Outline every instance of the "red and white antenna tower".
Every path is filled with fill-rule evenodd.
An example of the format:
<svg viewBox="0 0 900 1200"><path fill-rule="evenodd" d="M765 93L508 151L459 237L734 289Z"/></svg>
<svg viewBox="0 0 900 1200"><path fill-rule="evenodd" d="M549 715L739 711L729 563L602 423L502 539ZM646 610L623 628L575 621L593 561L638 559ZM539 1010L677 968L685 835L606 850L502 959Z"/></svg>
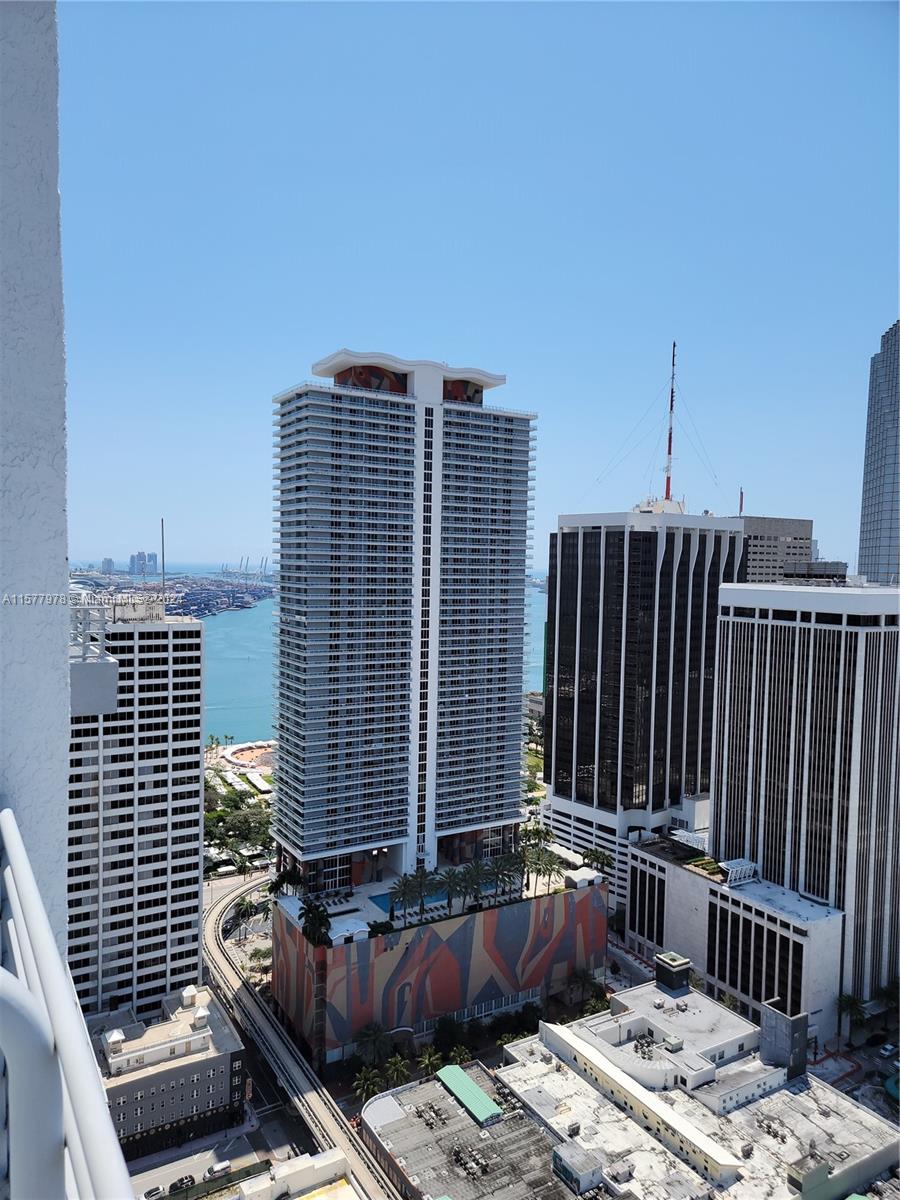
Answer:
<svg viewBox="0 0 900 1200"><path fill-rule="evenodd" d="M675 366L676 344L673 340L670 387L668 433L665 490L665 500L671 500L671 483L673 439L673 427L675 396Z"/></svg>

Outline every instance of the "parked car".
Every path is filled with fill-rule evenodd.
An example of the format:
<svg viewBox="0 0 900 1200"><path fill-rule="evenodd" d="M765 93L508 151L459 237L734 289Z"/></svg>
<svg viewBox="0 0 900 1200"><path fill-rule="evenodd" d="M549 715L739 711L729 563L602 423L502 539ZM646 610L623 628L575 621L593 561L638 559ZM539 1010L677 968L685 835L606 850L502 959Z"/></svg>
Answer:
<svg viewBox="0 0 900 1200"><path fill-rule="evenodd" d="M153 1186L144 1192L143 1195L142 1200L160 1200L166 1195L164 1187L158 1186Z"/></svg>
<svg viewBox="0 0 900 1200"><path fill-rule="evenodd" d="M897 1047L890 1043L886 1043L878 1052L879 1056L886 1059L890 1058L895 1055L897 1051Z"/></svg>
<svg viewBox="0 0 900 1200"><path fill-rule="evenodd" d="M203 1177L204 1181L211 1180L227 1174L231 1171L231 1163L227 1160L211 1165L205 1172Z"/></svg>
<svg viewBox="0 0 900 1200"><path fill-rule="evenodd" d="M174 1181L169 1187L168 1194L172 1195L177 1192L188 1188L194 1186L195 1182L195 1178L191 1175L185 1175Z"/></svg>

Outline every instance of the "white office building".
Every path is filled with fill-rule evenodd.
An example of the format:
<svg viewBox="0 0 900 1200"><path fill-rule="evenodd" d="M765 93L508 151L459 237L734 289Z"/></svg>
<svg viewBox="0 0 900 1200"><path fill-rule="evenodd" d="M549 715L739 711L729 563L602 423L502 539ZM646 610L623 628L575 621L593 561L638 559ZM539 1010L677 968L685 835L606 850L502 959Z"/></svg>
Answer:
<svg viewBox="0 0 900 1200"><path fill-rule="evenodd" d="M741 519L686 513L677 501L649 501L627 512L561 516L550 546L545 696L545 777L548 787L549 824L560 845L579 851L597 846L614 856L610 895L620 904L625 900L628 841L666 828L672 806L710 789L716 626L720 585L738 578L742 547Z"/></svg>
<svg viewBox="0 0 900 1200"><path fill-rule="evenodd" d="M745 585L722 587L718 598L721 606L710 851L717 860L745 859L758 865L760 877L846 913L840 990L867 1002L898 976L900 931L896 886L900 865L900 774L898 758L900 687L898 656L900 592L889 588L815 588Z"/></svg>
<svg viewBox="0 0 900 1200"><path fill-rule="evenodd" d="M506 377L481 370L342 350L312 366L322 378L290 389L275 398L277 509L276 533L280 552L277 631L279 785L273 827L283 863L301 863L318 889L359 883L386 867L401 872L508 849L521 814L521 728L525 611L533 455L533 415L484 405L484 392L502 385Z"/></svg>
<svg viewBox="0 0 900 1200"><path fill-rule="evenodd" d="M101 694L103 662L78 663L94 687L86 689L73 673L68 831L69 964L84 1013L95 1013L129 1005L139 1017L156 1011L166 994L199 981L202 862L203 774L201 735L202 707L202 623L192 618L165 616L160 602L115 602L95 615L95 625L81 631L89 643L117 666L117 688L110 701Z"/></svg>
<svg viewBox="0 0 900 1200"><path fill-rule="evenodd" d="M754 1023L761 1023L763 1005L777 1000L788 1015L807 1014L809 1039L816 1039L820 1048L839 1030L838 1004L844 915L840 910L760 879L756 866L745 861L716 863L681 833L671 837L651 839L629 847L628 888L623 939L627 947L648 960L667 948L691 960L694 971L711 996L733 998Z"/></svg>

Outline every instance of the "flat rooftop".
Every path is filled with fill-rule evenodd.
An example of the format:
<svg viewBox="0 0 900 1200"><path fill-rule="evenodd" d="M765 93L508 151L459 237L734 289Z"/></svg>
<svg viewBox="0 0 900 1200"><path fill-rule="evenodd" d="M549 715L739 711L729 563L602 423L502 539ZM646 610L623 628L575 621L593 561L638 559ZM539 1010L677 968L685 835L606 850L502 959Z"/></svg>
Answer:
<svg viewBox="0 0 900 1200"><path fill-rule="evenodd" d="M896 1146L896 1132L890 1123L814 1078L802 1077L721 1116L679 1086L654 1093L659 1103L740 1162L738 1177L731 1182L716 1181L713 1194L726 1200L790 1200L798 1194L787 1182L787 1169L803 1159L826 1162L834 1173ZM496 1071L498 1085L505 1084L562 1138L577 1121L579 1132L568 1138L604 1164L632 1169L624 1188L637 1200L683 1200L710 1193L711 1183L668 1149L650 1131L547 1049L538 1035L505 1047L515 1062ZM721 1068L734 1084L742 1071L752 1078L757 1056L752 1055ZM575 1033L583 1022L575 1022L565 1028Z"/></svg>
<svg viewBox="0 0 900 1200"><path fill-rule="evenodd" d="M720 606L757 607L832 613L843 613L864 615L897 614L900 610L900 589L886 585L818 587L814 589L798 584L775 584L725 583L720 586L718 599Z"/></svg>
<svg viewBox="0 0 900 1200"><path fill-rule="evenodd" d="M654 1029L657 1039L670 1034L682 1040L685 1054L704 1055L710 1048L738 1039L745 1039L748 1044L758 1037L759 1027L705 994L692 989L677 995L651 981L615 994L614 1009L625 1009L626 1013L609 1011L573 1022L570 1027L588 1040L612 1025L625 1021L629 1013L645 1019Z"/></svg>
<svg viewBox="0 0 900 1200"><path fill-rule="evenodd" d="M151 1074L158 1069L200 1061L216 1055L240 1051L244 1046L214 995L208 988L196 988L196 1003L184 1007L181 989L165 997L159 1018L152 1021L138 1020L132 1008L123 1008L89 1017L86 1022L98 1064L105 1079L110 1080L130 1079ZM124 1038L112 1060L125 1060L131 1055L146 1055L180 1039L196 1038L200 1034L207 1034L204 1047L196 1052L165 1057L113 1073L110 1069L110 1060L104 1041L104 1035L119 1030ZM199 1009L206 1012L206 1024L198 1028L193 1021Z"/></svg>
<svg viewBox="0 0 900 1200"><path fill-rule="evenodd" d="M376 1097L364 1106L362 1117L416 1188L426 1195L462 1200L571 1200L571 1193L550 1168L554 1141L532 1118L498 1094L493 1076L480 1064L472 1063L463 1068L467 1077L501 1107L504 1116L483 1130L436 1078L416 1083Z"/></svg>
<svg viewBox="0 0 900 1200"><path fill-rule="evenodd" d="M756 879L728 885L724 869L707 869L691 864L699 861L712 862L702 850L672 838L660 838L635 844L634 850L685 868L716 884L722 893L772 911L779 915L806 924L827 920L840 920L843 914L839 910L800 895L777 884Z"/></svg>

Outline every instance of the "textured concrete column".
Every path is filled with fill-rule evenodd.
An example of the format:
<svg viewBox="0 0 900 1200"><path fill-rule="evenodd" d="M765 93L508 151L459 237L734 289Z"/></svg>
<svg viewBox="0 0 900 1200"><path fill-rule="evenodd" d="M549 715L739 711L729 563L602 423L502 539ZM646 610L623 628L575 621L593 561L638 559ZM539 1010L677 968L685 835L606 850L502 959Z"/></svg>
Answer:
<svg viewBox="0 0 900 1200"><path fill-rule="evenodd" d="M65 371L58 179L58 66L55 4L14 0L0 4L0 800L13 808L57 939L64 946L66 913L67 767L69 733L68 610L62 602L22 603L22 596L64 597L67 593Z"/></svg>

